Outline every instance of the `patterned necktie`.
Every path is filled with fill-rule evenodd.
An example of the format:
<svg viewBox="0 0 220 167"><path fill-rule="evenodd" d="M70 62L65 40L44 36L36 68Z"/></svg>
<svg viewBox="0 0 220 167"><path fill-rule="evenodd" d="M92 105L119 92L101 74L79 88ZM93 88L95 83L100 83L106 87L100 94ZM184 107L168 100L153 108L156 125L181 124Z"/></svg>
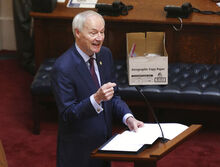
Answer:
<svg viewBox="0 0 220 167"><path fill-rule="evenodd" d="M94 63L95 58L91 57L89 60L90 66L90 72L94 81L97 88L99 88L100 87L97 76L95 72Z"/></svg>

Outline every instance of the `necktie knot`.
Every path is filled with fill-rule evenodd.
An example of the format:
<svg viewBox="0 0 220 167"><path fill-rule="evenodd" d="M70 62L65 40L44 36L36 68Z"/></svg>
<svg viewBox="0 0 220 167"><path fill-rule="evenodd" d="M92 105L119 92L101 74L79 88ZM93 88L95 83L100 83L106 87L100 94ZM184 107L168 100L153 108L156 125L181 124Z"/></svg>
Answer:
<svg viewBox="0 0 220 167"><path fill-rule="evenodd" d="M94 67L94 59L96 59L92 57L89 59L90 69Z"/></svg>

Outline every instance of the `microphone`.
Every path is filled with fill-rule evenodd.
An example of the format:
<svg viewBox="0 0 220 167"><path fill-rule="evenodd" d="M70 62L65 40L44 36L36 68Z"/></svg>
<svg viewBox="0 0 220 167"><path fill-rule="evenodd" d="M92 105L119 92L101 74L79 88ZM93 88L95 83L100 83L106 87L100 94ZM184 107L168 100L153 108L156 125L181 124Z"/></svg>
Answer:
<svg viewBox="0 0 220 167"><path fill-rule="evenodd" d="M152 115L153 115L154 119L158 125L160 129L162 135L162 139L161 142L163 143L167 143L165 142L170 141L164 137L164 134L160 124L158 120L154 110L146 97L143 93L142 89L138 86L135 86L136 89L141 95L144 99L146 105L148 109L148 111L149 109Z"/></svg>

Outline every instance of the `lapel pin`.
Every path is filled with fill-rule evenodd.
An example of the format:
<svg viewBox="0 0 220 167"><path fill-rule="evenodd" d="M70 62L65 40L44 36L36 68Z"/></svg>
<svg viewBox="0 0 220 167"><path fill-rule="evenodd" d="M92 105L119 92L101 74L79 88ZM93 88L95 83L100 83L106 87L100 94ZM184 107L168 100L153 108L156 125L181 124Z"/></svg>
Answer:
<svg viewBox="0 0 220 167"><path fill-rule="evenodd" d="M102 61L98 62L101 64L99 65L102 65Z"/></svg>

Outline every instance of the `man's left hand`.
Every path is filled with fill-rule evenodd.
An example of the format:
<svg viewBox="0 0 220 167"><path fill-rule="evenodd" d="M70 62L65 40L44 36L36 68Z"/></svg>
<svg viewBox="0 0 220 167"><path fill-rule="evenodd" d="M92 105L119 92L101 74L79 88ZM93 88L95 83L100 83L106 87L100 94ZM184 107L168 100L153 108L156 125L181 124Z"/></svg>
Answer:
<svg viewBox="0 0 220 167"><path fill-rule="evenodd" d="M132 116L131 116L127 118L126 122L129 129L130 130L136 132L137 132L138 128L145 126L144 125L144 123L143 122L136 119Z"/></svg>

